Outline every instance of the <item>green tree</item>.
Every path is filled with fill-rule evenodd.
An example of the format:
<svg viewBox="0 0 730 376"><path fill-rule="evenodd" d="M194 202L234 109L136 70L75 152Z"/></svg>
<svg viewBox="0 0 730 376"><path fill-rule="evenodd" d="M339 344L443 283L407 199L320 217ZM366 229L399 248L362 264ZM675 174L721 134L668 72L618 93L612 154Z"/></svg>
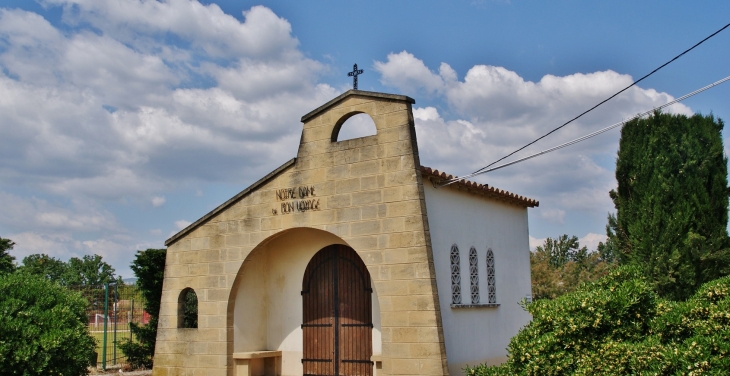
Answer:
<svg viewBox="0 0 730 376"><path fill-rule="evenodd" d="M146 325L130 324L130 328L138 342L123 340L119 347L126 356L131 365L135 368L152 368L157 332L157 328L163 284L166 255L166 249L148 249L144 251L138 251L134 261L132 262L131 267L137 278L136 282L144 299L145 310L150 316L150 322Z"/></svg>
<svg viewBox="0 0 730 376"><path fill-rule="evenodd" d="M577 236L570 237L566 234L564 234L555 239L547 238L542 246L536 246L536 254L544 254L548 259L549 264L553 267L556 268L562 267L570 261L575 261L584 260L587 256L588 252L585 246L581 248Z"/></svg>
<svg viewBox="0 0 730 376"><path fill-rule="evenodd" d="M98 255L84 255L81 259L74 257L68 261L66 270L62 278L66 285L83 285L88 286L97 285L101 285L105 283L111 283L116 281L114 268L110 265L102 260L102 256Z"/></svg>
<svg viewBox="0 0 730 376"><path fill-rule="evenodd" d="M532 289L533 298L537 300L542 299L552 299L577 289L581 283L593 281L605 275L616 263L604 260L599 252L589 253L587 247L580 247L577 236L562 235L554 239L548 237L541 246L536 247L535 252L530 254Z"/></svg>
<svg viewBox="0 0 730 376"><path fill-rule="evenodd" d="M0 375L87 375L91 356L95 348L95 342L88 332L86 309L88 303L78 294L38 276L21 273L13 273L0 276Z"/></svg>
<svg viewBox="0 0 730 376"><path fill-rule="evenodd" d="M9 239L1 238L0 236L0 275L13 272L15 269L15 265L14 263L15 257L9 254L9 250L13 249L15 243Z"/></svg>
<svg viewBox="0 0 730 376"><path fill-rule="evenodd" d="M728 213L727 158L724 154L721 132L724 125L721 119L697 114L691 117L655 112L651 117L628 122L622 129L616 167L617 190L609 192L617 211L615 221L609 216L608 241L619 250L618 258L623 263L631 263L640 267L652 283L656 283L658 293L662 296L679 300L688 298L702 283L730 273L730 256L727 231Z"/></svg>
<svg viewBox="0 0 730 376"><path fill-rule="evenodd" d="M45 254L32 254L24 258L21 265L18 269L19 272L40 276L50 281L59 283L63 285L66 284L63 279L67 272L67 264L60 260Z"/></svg>

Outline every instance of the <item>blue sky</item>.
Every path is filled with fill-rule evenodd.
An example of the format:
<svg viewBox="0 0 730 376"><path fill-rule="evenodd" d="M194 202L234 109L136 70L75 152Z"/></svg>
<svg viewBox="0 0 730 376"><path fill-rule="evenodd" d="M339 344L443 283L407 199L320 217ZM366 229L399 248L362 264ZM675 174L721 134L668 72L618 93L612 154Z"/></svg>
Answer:
<svg viewBox="0 0 730 376"><path fill-rule="evenodd" d="M574 1L409 1L331 2L153 1L47 0L38 2L4 1L0 8L0 235L18 243L12 253L18 258L41 252L63 259L98 252L125 277L132 276L128 266L138 248L162 247L165 239L296 154L302 115L351 87L346 74L356 62L365 72L360 78L360 89L405 94L417 99L414 108L422 164L457 174L469 173L573 117L730 22L730 2L626 1L598 2ZM590 141L477 179L482 182L541 200L540 208L529 210L532 245L547 237L565 233L579 236L591 248L603 237L607 213L613 209L607 191L614 187L613 168L619 134L618 130ZM729 75L730 30L725 31L601 108L526 151L541 150L634 115ZM730 84L724 84L669 110L680 113L702 112L730 120Z"/></svg>

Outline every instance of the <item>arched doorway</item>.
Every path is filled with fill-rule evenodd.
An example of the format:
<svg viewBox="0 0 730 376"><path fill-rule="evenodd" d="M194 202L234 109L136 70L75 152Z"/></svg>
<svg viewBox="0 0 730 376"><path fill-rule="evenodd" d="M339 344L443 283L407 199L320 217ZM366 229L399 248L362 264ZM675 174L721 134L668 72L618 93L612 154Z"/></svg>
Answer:
<svg viewBox="0 0 730 376"><path fill-rule="evenodd" d="M307 266L304 274L302 291L303 305L303 361L304 375L373 375L372 348L372 291L369 273L361 259L353 249L344 245L332 245L324 248L314 255Z"/></svg>

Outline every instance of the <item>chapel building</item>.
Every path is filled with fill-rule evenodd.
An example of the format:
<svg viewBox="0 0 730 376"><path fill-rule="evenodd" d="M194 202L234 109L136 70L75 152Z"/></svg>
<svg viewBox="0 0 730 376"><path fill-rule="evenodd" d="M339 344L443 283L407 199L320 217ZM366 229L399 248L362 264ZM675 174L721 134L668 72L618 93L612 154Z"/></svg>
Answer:
<svg viewBox="0 0 730 376"><path fill-rule="evenodd" d="M438 188L452 176L420 165L412 108L415 101L407 96L350 90L302 117L303 128L298 155L166 241L168 247L153 375L223 375L461 375L464 365L505 362L508 342L531 318L518 302L531 296L527 208L539 206L537 201L488 186L466 181ZM363 113L372 117L377 134L338 142L339 129L350 116ZM197 323L185 316L188 294L197 296Z"/></svg>

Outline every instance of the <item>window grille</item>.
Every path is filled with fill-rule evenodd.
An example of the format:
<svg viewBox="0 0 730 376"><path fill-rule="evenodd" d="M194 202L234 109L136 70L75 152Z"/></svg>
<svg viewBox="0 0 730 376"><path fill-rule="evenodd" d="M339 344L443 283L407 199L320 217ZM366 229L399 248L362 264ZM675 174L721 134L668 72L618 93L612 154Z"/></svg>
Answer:
<svg viewBox="0 0 730 376"><path fill-rule="evenodd" d="M461 287L460 264L460 259L458 247L454 244L451 248L450 258L451 262L451 278L452 300L452 304L461 304Z"/></svg>
<svg viewBox="0 0 730 376"><path fill-rule="evenodd" d="M479 289L478 282L479 284L478 269L478 261L477 252L475 248L471 247L469 254L470 276L470 282L471 304L477 304L480 302Z"/></svg>
<svg viewBox="0 0 730 376"><path fill-rule="evenodd" d="M490 248L487 251L487 273L488 295L488 303L493 304L497 303L496 298L495 261L493 252Z"/></svg>

